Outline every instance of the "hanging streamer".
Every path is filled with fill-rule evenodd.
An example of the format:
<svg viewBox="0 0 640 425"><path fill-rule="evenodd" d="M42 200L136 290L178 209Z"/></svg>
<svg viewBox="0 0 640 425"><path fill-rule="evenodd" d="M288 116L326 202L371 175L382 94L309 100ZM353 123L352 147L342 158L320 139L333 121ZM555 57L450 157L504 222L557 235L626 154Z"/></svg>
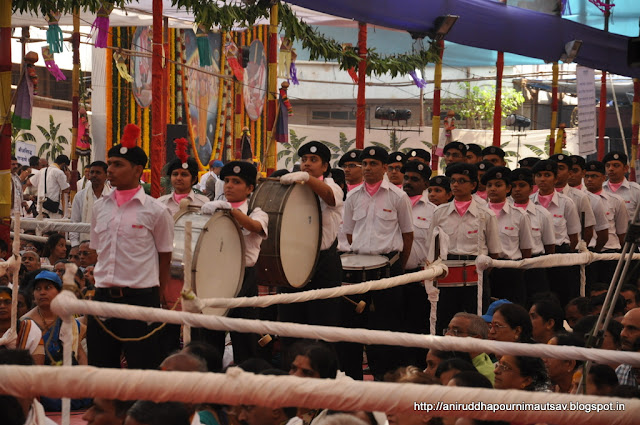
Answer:
<svg viewBox="0 0 640 425"><path fill-rule="evenodd" d="M278 55L278 78L290 79L290 72L292 61L292 43L290 39L286 37L281 37L281 43Z"/></svg>
<svg viewBox="0 0 640 425"><path fill-rule="evenodd" d="M242 83L244 75L244 70L238 60L239 54L239 50L237 46L233 41L229 40L225 45L225 52L228 63L236 79Z"/></svg>
<svg viewBox="0 0 640 425"><path fill-rule="evenodd" d="M410 71L410 76L411 76L414 82L418 88L426 88L427 84L422 78L418 76L416 71L412 71L411 73Z"/></svg>
<svg viewBox="0 0 640 425"><path fill-rule="evenodd" d="M54 60L54 55L50 51L49 46L42 46L42 53L46 68L48 69L51 74L55 77L56 81L61 81L66 80L66 77L57 65Z"/></svg>
<svg viewBox="0 0 640 425"><path fill-rule="evenodd" d="M129 73L127 67L126 62L123 56L117 52L114 52L113 57L116 64L116 67L120 75L120 77L130 83L134 83L134 79Z"/></svg>
<svg viewBox="0 0 640 425"><path fill-rule="evenodd" d="M291 61L289 69L289 73L291 78L291 81L293 85L299 85L299 82L297 78L297 70L296 65L295 63L297 58L297 54L295 49L292 49L291 56Z"/></svg>
<svg viewBox="0 0 640 425"><path fill-rule="evenodd" d="M61 30L58 24L61 17L61 12L49 12L45 17L48 23L48 28L46 32L47 38L47 42L52 53L61 53L63 50L63 35Z"/></svg>
<svg viewBox="0 0 640 425"><path fill-rule="evenodd" d="M199 62L201 67L211 66L213 64L212 59L212 54L208 36L209 32L203 25L198 25L196 31L196 38L198 50L199 58Z"/></svg>
<svg viewBox="0 0 640 425"><path fill-rule="evenodd" d="M114 3L104 3L98 10L96 18L92 25L91 30L92 34L96 33L94 46L98 48L106 48L107 46L108 33L110 25L110 21L109 17L114 7Z"/></svg>

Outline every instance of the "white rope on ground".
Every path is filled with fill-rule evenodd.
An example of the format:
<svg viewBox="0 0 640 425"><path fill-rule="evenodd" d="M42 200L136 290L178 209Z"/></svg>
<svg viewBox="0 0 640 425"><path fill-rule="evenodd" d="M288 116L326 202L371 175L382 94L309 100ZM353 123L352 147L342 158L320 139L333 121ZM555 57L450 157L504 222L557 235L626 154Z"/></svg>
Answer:
<svg viewBox="0 0 640 425"><path fill-rule="evenodd" d="M58 220L54 219L23 219L21 222L21 228L25 230L36 230L37 233L42 233L52 231L67 232L90 233L90 223L72 222L66 219L62 219Z"/></svg>
<svg viewBox="0 0 640 425"><path fill-rule="evenodd" d="M343 411L383 411L389 413L412 412L420 409L415 404L430 403L433 410L426 414L434 416L469 417L477 419L515 421L519 423L594 424L636 425L640 411L640 400L511 390L501 390L414 384L355 381L349 378L329 379L302 378L293 376L278 376L256 375L232 367L225 374L144 370L104 369L85 366L63 367L37 366L0 366L0 392L22 397L46 396L80 398L88 395L112 399L131 400L177 401L187 403L250 404L276 408L285 406L315 408L327 408ZM476 409L462 409L461 403L476 403ZM547 407L544 411L535 411L532 403ZM447 410L441 402L454 407ZM598 407L609 411L594 412ZM571 408L577 404L583 408ZM511 408L504 408L512 404L516 405ZM523 403L530 403L529 408Z"/></svg>
<svg viewBox="0 0 640 425"><path fill-rule="evenodd" d="M216 298L198 299L193 293L188 291L182 301L184 311L195 312L200 312L206 307L224 307L228 308L245 307L265 307L277 304L306 302L312 300L334 298L349 295L362 294L372 290L380 290L415 282L434 279L448 272L448 268L439 260L430 265L422 271L402 275L394 277L337 287L312 290L302 292L262 296L258 297Z"/></svg>
<svg viewBox="0 0 640 425"><path fill-rule="evenodd" d="M61 317L68 317L74 314L81 314L153 322L163 322L217 330L230 330L246 333L256 333L322 340L332 342L338 341L410 347L433 348L440 350L495 353L500 355L504 354L565 359L590 360L600 363L619 363L640 365L640 353L542 344L531 344L483 340L475 338L447 337L375 330L346 328L231 318L152 308L77 299L72 292L64 290L53 299L51 307L52 311Z"/></svg>

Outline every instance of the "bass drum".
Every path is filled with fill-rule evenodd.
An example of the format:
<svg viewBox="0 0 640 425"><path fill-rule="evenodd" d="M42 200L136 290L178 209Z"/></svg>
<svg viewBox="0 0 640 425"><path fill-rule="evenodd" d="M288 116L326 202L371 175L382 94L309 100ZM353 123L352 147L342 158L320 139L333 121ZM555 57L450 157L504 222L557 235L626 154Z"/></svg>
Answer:
<svg viewBox="0 0 640 425"><path fill-rule="evenodd" d="M283 185L277 180L268 179L259 184L250 201L249 210L259 207L269 215L268 236L262 243L259 257L256 264L259 284L274 286L304 287L313 276L320 249L322 229L320 203L316 195L308 186L301 184Z"/></svg>
<svg viewBox="0 0 640 425"><path fill-rule="evenodd" d="M172 286L172 294L179 285L177 293L178 297L182 288L184 272L183 258L184 252L185 222L192 221L192 265L191 270L192 288L199 298L232 298L236 297L242 286L244 275L244 239L236 220L227 212L218 211L213 215L207 215L194 211L185 211L176 214L174 229L174 239L171 268ZM208 307L203 310L203 314L225 316L228 312L229 308L212 308Z"/></svg>

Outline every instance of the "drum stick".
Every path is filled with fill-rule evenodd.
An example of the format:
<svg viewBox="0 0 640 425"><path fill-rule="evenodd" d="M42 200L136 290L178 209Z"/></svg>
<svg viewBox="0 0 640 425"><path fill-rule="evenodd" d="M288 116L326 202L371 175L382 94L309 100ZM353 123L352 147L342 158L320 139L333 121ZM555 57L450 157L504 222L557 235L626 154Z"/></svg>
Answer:
<svg viewBox="0 0 640 425"><path fill-rule="evenodd" d="M358 302L356 302L346 296L341 296L347 301L355 306L355 309L356 313L361 314L364 310L366 306L366 302L362 300Z"/></svg>

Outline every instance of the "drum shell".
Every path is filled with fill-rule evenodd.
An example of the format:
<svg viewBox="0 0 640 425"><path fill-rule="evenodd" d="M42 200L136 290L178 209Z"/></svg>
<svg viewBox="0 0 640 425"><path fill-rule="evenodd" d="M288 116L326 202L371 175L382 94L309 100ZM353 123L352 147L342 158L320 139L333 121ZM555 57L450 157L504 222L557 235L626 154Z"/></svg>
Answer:
<svg viewBox="0 0 640 425"><path fill-rule="evenodd" d="M258 259L255 265L259 284L273 286L284 286L296 288L304 287L313 277L317 263L321 243L322 223L320 204L317 197L308 186L298 184L286 185L280 184L278 180L267 179L260 183L251 198L249 206L250 211L258 207L268 214L269 218L268 231L268 237L262 242ZM283 255L287 255L288 262L297 256L300 260L300 267L304 269L298 278L294 281L288 277ZM291 212L290 208L300 207L300 217L296 217L304 220L308 225L303 228L295 229L290 228L285 215ZM299 198L301 194L311 205L290 205L292 197ZM285 232L297 232L294 236ZM289 241L289 246L285 240Z"/></svg>
<svg viewBox="0 0 640 425"><path fill-rule="evenodd" d="M341 258L343 265L343 282L351 284L360 283L373 280L377 280L390 277L390 266L388 262L383 260L385 264L373 265L345 265L345 260L349 257L357 257L357 255L349 254L343 254ZM372 258L377 257L381 260L385 258L377 255L367 256Z"/></svg>
<svg viewBox="0 0 640 425"><path fill-rule="evenodd" d="M192 221L192 256L191 279L193 291L201 298L232 298L237 296L242 286L244 275L244 239L240 226L228 211L219 211L212 215L204 215L192 210L178 212L175 216L174 249L172 256L170 283L167 292L168 296L178 298L182 289L184 276L183 254L184 246L184 224L188 221ZM216 315L227 315L229 308L208 308L203 309L203 314Z"/></svg>
<svg viewBox="0 0 640 425"><path fill-rule="evenodd" d="M451 287L474 286L478 284L478 278L477 269L474 261L456 260L447 260L443 262L448 266L448 273L446 277L437 280L437 287Z"/></svg>

